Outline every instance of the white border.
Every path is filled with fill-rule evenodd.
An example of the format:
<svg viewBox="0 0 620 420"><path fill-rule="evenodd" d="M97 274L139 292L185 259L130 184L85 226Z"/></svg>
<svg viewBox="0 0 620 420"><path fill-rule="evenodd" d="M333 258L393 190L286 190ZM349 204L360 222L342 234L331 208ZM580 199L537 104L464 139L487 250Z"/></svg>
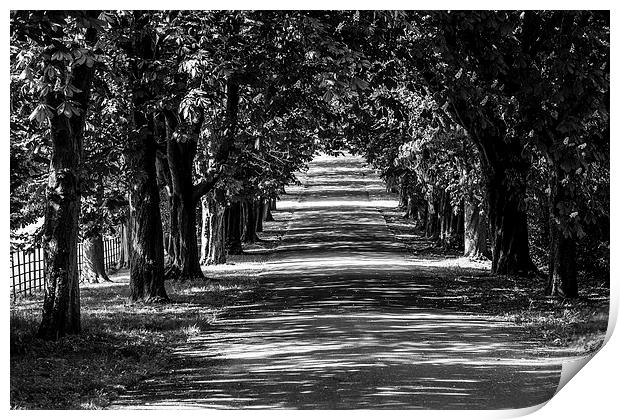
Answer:
<svg viewBox="0 0 620 420"><path fill-rule="evenodd" d="M609 337L606 346L554 397L541 407L519 410L493 411L336 411L317 412L313 411L235 411L183 412L183 416L189 419L247 418L252 420L267 418L271 420L288 419L293 416L298 419L316 420L316 416L363 419L379 416L387 416L396 418L437 419L471 419L508 418L526 414L533 411L529 418L536 419L560 418L565 419L604 419L616 417L611 413L617 413L619 361L620 348L617 335ZM619 27L615 4L610 1L535 1L529 0L505 2L489 1L462 2L441 0L408 2L384 0L379 3L366 1L327 1L323 0L288 2L267 0L250 2L237 0L204 2L181 0L173 1L108 1L101 3L92 3L81 0L55 2L31 1L26 0L10 4L1 12L3 20L7 25L3 34L5 52L3 56L5 81L9 80L8 50L9 42L9 9L80 9L84 8L129 9L361 9L519 9L585 9L612 9L612 72L618 68L614 49L617 39L614 28ZM144 415L166 418L178 415L176 410L144 413L139 411L66 412L18 411L9 411L9 395L8 298L3 305L5 317L1 333L5 343L3 351L6 373L2 388L6 409L10 416L25 418L44 416L82 417L88 416L109 418L113 416L125 418ZM9 165L8 110L9 83L3 84L3 132L6 136L3 144L5 152L0 155L4 176L1 185L0 196L4 198L2 209L4 241L1 242L0 255L9 255ZM612 276L610 323L615 325L618 311L618 296L617 265L613 263L620 257L616 247L611 247ZM617 172L612 164L611 179L611 203L612 215L616 215L619 182ZM612 216L611 221L612 238L619 228L617 219ZM611 120L611 139L618 133L616 119ZM612 144L612 162L619 163L617 148ZM3 272L8 273L8 261L0 259ZM612 73L612 92L615 84L616 75ZM612 94L612 110L615 102Z"/></svg>

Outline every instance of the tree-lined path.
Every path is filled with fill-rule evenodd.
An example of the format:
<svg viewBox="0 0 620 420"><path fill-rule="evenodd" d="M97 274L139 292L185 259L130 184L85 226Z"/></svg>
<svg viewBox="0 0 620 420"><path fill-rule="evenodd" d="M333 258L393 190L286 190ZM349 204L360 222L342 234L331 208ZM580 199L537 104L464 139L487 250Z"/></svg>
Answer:
<svg viewBox="0 0 620 420"><path fill-rule="evenodd" d="M146 381L120 397L113 408L180 408L314 408L318 409L361 408L476 408L480 409L527 407L547 401L555 392L561 372L561 359L544 357L522 329L514 324L471 313L438 309L434 305L433 278L445 272L444 261L407 256L403 247L389 230L379 209L397 204L385 192L385 186L361 158L320 156L311 163L308 172L302 176L303 187L288 187L288 199L278 203L279 208L294 211L286 234L261 273L257 293L220 313L211 331L204 331L175 352L174 365L163 375Z"/></svg>
<svg viewBox="0 0 620 420"><path fill-rule="evenodd" d="M11 408L95 408L136 406L354 408L480 408L521 407L546 401L555 390L563 358L592 353L603 344L609 313L610 259L610 11L204 10L14 10L10 17L10 71L11 383ZM120 244L113 259L105 240Z"/></svg>

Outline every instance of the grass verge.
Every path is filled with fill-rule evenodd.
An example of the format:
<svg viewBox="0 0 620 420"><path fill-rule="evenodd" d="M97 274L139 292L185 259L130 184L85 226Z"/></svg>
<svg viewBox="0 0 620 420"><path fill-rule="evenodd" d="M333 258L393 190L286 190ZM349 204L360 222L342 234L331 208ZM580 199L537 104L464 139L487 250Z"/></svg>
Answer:
<svg viewBox="0 0 620 420"><path fill-rule="evenodd" d="M191 337L209 330L221 311L255 289L258 283L257 276L262 266L283 235L291 215L286 212L278 212L277 221L266 223L264 232L260 234L262 241L246 247L243 255L229 257L227 264L204 268L206 279L182 282L166 281L166 288L173 303L156 305L129 304L127 300L129 279L127 271L111 276L114 282L81 286L81 306L82 334L49 342L34 338L41 317L42 293L11 303L10 323L10 409L104 409L121 393L142 380L160 374L170 366L172 351Z"/></svg>
<svg viewBox="0 0 620 420"><path fill-rule="evenodd" d="M544 296L546 279L541 278L491 275L489 261L470 261L454 250L443 250L436 247L432 241L423 237L416 229L412 222L402 217L403 212L396 209L386 209L381 211L389 228L398 240L404 243L410 257L439 261L432 280L434 288L431 295L425 296L429 300L420 299L415 305L428 306L490 315L497 319L522 324L529 335L547 347L566 351L571 354L585 354L598 350L603 343L607 328L609 313L609 288L604 286L605 282L582 281L580 285L580 299L560 299Z"/></svg>
<svg viewBox="0 0 620 420"><path fill-rule="evenodd" d="M34 337L40 318L40 296L18 301L11 309L11 409L94 409L106 407L119 393L137 382L166 369L171 351L192 336L208 330L216 318L219 310L254 288L256 282L248 275L244 278L228 278L218 282L200 280L180 283L168 282L167 288L174 303L161 305L128 304L126 298L127 283L115 277L116 283L82 289L82 334L62 338L55 342L47 342Z"/></svg>

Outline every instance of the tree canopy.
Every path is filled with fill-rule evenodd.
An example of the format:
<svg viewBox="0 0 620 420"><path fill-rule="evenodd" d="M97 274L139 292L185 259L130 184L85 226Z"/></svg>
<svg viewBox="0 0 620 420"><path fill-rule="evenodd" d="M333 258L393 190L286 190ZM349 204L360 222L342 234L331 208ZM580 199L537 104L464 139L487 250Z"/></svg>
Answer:
<svg viewBox="0 0 620 420"><path fill-rule="evenodd" d="M444 247L462 247L471 258L491 258L494 274L549 276L547 294L576 298L583 246L596 245L609 260L609 12L575 11L279 11L17 11L11 13L11 235L45 215L45 222L34 240L43 243L48 269L42 336L51 337L79 331L79 304L75 266L77 239L127 228L132 301L166 301L164 278L202 278L201 261L225 261L225 253L212 260L216 248L242 253L242 240L251 241L273 201L318 152L337 153L345 149L365 157L400 196L408 217L415 218L421 231ZM546 252L531 251L538 237ZM201 256L199 242L214 247Z"/></svg>

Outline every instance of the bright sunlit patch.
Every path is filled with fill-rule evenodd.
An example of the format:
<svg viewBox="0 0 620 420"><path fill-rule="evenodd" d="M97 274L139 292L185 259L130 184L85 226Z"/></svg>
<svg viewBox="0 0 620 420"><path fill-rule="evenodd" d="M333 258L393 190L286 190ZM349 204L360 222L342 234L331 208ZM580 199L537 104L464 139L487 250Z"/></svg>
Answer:
<svg viewBox="0 0 620 420"><path fill-rule="evenodd" d="M373 201L354 199L349 200L314 200L300 201L283 201L279 203L282 208L285 209L295 210L312 208L317 210L331 208L329 209L367 208L392 208L399 204L397 201L389 200L373 200Z"/></svg>

